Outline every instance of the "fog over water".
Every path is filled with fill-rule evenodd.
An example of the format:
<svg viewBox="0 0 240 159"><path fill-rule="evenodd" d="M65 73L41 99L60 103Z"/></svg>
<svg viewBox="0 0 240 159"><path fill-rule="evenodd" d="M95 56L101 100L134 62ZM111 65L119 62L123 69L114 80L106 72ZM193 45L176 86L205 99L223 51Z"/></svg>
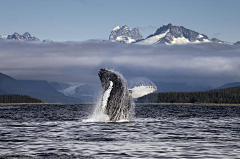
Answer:
<svg viewBox="0 0 240 159"><path fill-rule="evenodd" d="M99 82L97 74L100 68L105 67L116 70L122 74L127 78L138 77L146 77L155 82L184 82L192 84L202 84L214 86L219 86L226 83L240 81L240 46L212 43L181 45L158 45L144 46L133 44L128 45L120 43L114 43L107 41L64 42L55 42L51 43L33 42L5 41L0 41L0 72L4 73L17 79L44 80L63 82L72 82L95 83Z"/></svg>

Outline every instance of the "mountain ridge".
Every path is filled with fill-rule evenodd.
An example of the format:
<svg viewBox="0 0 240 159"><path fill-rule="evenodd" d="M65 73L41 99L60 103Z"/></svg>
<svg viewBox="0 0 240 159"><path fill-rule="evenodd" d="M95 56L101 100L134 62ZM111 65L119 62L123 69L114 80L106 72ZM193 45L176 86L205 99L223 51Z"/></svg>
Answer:
<svg viewBox="0 0 240 159"><path fill-rule="evenodd" d="M148 45L160 43L161 44L169 44L167 45L176 44L182 44L193 43L210 42L209 38L206 35L198 33L198 32L188 29L182 26L175 26L170 23L168 25L164 25L161 27L157 29L155 33L150 35L144 40L136 44Z"/></svg>
<svg viewBox="0 0 240 159"><path fill-rule="evenodd" d="M125 23L122 27L118 26L113 29L109 37L109 40L113 42L120 42L129 44L130 43L136 42L143 39L143 38L138 29L136 28L130 29Z"/></svg>
<svg viewBox="0 0 240 159"><path fill-rule="evenodd" d="M16 32L14 34L6 36L2 35L0 35L0 39L5 40L12 40L27 41L40 41L39 39L33 36L31 36L31 34L27 32L26 32L22 35L21 35Z"/></svg>
<svg viewBox="0 0 240 159"><path fill-rule="evenodd" d="M22 35L21 35L16 32L12 35L8 35L7 38L7 39L16 40L20 40L35 41L41 41L39 39L33 36L33 38L30 33L26 32Z"/></svg>
<svg viewBox="0 0 240 159"><path fill-rule="evenodd" d="M64 94L65 96L77 98L81 99L84 103L96 103L98 99L99 94L102 90L101 86L97 84L91 84L87 83L81 84L74 83L74 84L65 83L55 82L49 82L49 84L55 88L58 91Z"/></svg>
<svg viewBox="0 0 240 159"><path fill-rule="evenodd" d="M210 40L207 35L198 33L198 32L186 28L182 26L176 26L169 23L158 28L155 33L148 36L145 39L141 36L137 38L133 37L134 33L130 34L127 33L132 30L127 27L125 23L122 28L119 26L115 27L111 33L109 37L109 40L113 42L120 42L128 44L133 43L143 45L164 44L170 45L175 44L179 44L200 43L204 43L213 42L221 44L232 45L236 45L240 44L240 41L236 43L235 44L219 40L220 39L213 38ZM137 30L136 35L141 35L141 33ZM126 31L121 31L124 30Z"/></svg>
<svg viewBox="0 0 240 159"><path fill-rule="evenodd" d="M26 95L42 100L43 102L52 103L62 103L77 104L82 103L82 100L80 99L69 97L68 97L54 89L53 87L49 85L47 81L41 81L21 80L17 80L9 76L0 73L0 89L2 92L2 93Z"/></svg>
<svg viewBox="0 0 240 159"><path fill-rule="evenodd" d="M216 38L209 39L206 34L201 34L193 30L185 28L186 27L180 26L175 26L170 23L168 24L160 27L154 32L156 33L151 34L145 38L144 39L140 32L137 28L130 29L125 23L121 28L120 26L116 26L111 32L110 36L109 37L109 41L114 42L119 42L128 44L132 43L144 45L161 44L168 44L166 45L179 44L200 43L213 42L221 44L232 45L240 45L240 41L235 42L237 43L232 43L220 40ZM16 32L14 34L6 36L4 35L0 35L0 40L8 40L29 41L40 41L39 39L31 35L29 32L25 32L25 33L21 35ZM41 42L54 42L51 40L44 40ZM101 41L105 41L107 40L103 40Z"/></svg>
<svg viewBox="0 0 240 159"><path fill-rule="evenodd" d="M222 89L234 87L239 87L240 86L240 82L234 82L230 83L227 83L219 87L213 88L216 89Z"/></svg>

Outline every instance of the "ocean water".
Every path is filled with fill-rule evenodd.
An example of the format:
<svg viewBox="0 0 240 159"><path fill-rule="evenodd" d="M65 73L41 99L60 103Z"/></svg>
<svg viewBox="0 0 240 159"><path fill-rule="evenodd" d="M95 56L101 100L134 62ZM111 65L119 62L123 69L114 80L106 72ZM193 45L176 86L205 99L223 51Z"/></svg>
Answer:
<svg viewBox="0 0 240 159"><path fill-rule="evenodd" d="M14 105L12 106L0 106L0 158L99 158L196 158L240 158L240 106L230 106L176 105L135 105L135 117L129 122L115 123L93 122L84 122L93 110L93 105Z"/></svg>

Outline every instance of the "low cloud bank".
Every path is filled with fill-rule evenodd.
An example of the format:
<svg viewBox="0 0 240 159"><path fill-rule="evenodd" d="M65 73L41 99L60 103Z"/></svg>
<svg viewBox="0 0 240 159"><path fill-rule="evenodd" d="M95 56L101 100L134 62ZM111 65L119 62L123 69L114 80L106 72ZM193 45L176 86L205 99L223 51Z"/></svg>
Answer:
<svg viewBox="0 0 240 159"><path fill-rule="evenodd" d="M99 82L98 75L98 70L103 67L114 69L122 74L127 78L146 77L150 79L154 82L185 82L191 84L199 83L207 85L218 86L225 83L230 82L240 81L240 46L233 46L214 43L179 45L170 45L172 46L160 45L144 46L132 44L127 45L119 43L114 43L106 41L70 42L54 43L4 41L0 41L0 72L11 76L17 79L43 80L65 82L72 82L95 83Z"/></svg>

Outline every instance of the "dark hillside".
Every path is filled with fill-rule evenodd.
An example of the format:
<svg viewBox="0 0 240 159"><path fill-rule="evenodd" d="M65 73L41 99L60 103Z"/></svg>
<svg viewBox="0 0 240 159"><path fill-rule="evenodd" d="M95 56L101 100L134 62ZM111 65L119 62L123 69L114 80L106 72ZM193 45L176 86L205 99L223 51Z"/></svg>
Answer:
<svg viewBox="0 0 240 159"><path fill-rule="evenodd" d="M26 95L19 95L13 94L15 95L0 95L0 103L42 103L42 101L38 99L36 99Z"/></svg>
<svg viewBox="0 0 240 159"><path fill-rule="evenodd" d="M45 81L30 81L32 80L24 81L16 80L9 76L0 73L0 90L3 92L0 92L0 94L14 94L27 95L41 100L48 103L66 103L77 104L82 103L81 99L74 98L65 96L65 95L57 91L56 89L49 85L49 83Z"/></svg>
<svg viewBox="0 0 240 159"><path fill-rule="evenodd" d="M138 103L215 103L219 104L222 103L239 104L240 102L240 86L238 87L234 87L230 88L213 90L209 91L199 92L188 92L190 93L182 92L175 92L159 93L155 93L142 97L137 100Z"/></svg>
<svg viewBox="0 0 240 159"><path fill-rule="evenodd" d="M7 92L0 89L0 95L6 94L10 94L8 93Z"/></svg>
<svg viewBox="0 0 240 159"><path fill-rule="evenodd" d="M240 86L240 82L235 82L231 83L228 83L221 86L215 89L223 89L232 87L236 87Z"/></svg>

